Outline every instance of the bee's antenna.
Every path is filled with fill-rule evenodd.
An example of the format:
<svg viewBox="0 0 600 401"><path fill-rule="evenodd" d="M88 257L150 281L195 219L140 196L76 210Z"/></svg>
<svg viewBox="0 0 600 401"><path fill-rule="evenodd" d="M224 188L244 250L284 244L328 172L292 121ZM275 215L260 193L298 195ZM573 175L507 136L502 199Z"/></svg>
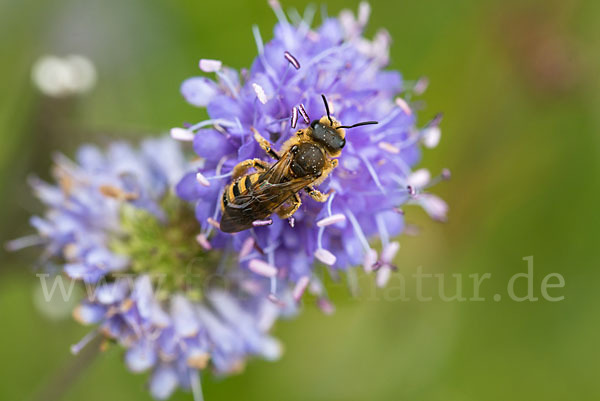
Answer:
<svg viewBox="0 0 600 401"><path fill-rule="evenodd" d="M378 122L376 121L364 121L366 122L362 122L354 124L350 126L339 126L336 128L343 128L348 129L360 126L378 124Z"/></svg>
<svg viewBox="0 0 600 401"><path fill-rule="evenodd" d="M324 94L321 95L324 102L325 108L326 108L327 116L329 120L331 125L333 126L333 121L330 115L330 111L328 103Z"/></svg>

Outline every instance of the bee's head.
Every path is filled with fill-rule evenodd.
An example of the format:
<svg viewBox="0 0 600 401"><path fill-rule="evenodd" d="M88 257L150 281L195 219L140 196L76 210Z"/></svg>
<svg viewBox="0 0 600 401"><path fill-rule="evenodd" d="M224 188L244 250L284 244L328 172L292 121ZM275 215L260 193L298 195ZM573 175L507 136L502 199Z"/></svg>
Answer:
<svg viewBox="0 0 600 401"><path fill-rule="evenodd" d="M319 120L312 121L311 126L312 129L310 134L312 139L323 146L331 155L335 155L339 154L345 145L345 130L336 128L338 121L330 122L326 115Z"/></svg>
<svg viewBox="0 0 600 401"><path fill-rule="evenodd" d="M320 120L313 120L310 125L312 129L310 134L313 140L323 146L331 156L338 156L345 145L345 128L351 128L363 125L376 124L378 123L374 121L368 121L359 123L349 126L343 126L331 117L329 106L327 101L324 95L321 95L326 109L327 115L322 117Z"/></svg>

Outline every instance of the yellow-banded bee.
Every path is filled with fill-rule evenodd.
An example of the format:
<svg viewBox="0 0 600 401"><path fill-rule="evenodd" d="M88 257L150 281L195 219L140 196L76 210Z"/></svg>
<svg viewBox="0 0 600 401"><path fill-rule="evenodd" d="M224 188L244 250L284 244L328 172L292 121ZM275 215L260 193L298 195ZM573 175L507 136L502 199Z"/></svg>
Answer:
<svg viewBox="0 0 600 401"><path fill-rule="evenodd" d="M305 190L310 197L320 202L325 202L329 195L322 193L314 187L322 182L338 164L338 159L345 144L345 129L371 124L378 124L374 121L367 121L348 126L344 126L332 118L326 98L322 95L327 114L320 119L312 121L309 127L299 130L283 146L280 154L273 150L272 145L253 128L254 137L269 156L277 161L271 165L258 158L243 161L233 168L233 182L225 188L222 198L222 214L220 225L222 231L232 233L248 229L268 217L275 211L283 220L293 215L302 204L298 192ZM254 168L256 172L247 174L249 168Z"/></svg>

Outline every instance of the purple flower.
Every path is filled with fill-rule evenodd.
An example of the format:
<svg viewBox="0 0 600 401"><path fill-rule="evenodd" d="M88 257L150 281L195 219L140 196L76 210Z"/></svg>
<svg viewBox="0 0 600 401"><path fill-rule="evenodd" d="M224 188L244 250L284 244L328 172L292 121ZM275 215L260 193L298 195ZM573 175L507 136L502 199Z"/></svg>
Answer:
<svg viewBox="0 0 600 401"><path fill-rule="evenodd" d="M368 4L361 3L357 17L345 10L337 18L325 18L321 26L311 28L310 19L289 22L276 0L271 4L279 20L274 30L274 39L264 44L257 26L253 30L259 54L249 70L236 71L215 60L200 59L200 70L215 75L215 80L203 76L188 79L181 86L182 95L193 105L206 108L210 119L187 127L184 135L181 128L173 128L172 137L193 142L193 149L204 160L201 166L187 174L178 184L177 193L182 199L196 203L196 217L202 226L205 246L212 248L233 248L244 253L240 260L243 267L270 280L274 291L278 281L294 283L298 294L310 283L318 282L313 269L317 262L342 270L362 264L371 272L379 259L371 244L372 239L378 238L386 249L393 245L390 239L402 233L405 225L401 205L417 203L435 219L444 220L447 206L440 198L424 191L443 176L432 179L421 170L413 173L412 168L420 159L421 146L435 147L439 141L438 117L421 129L415 125L416 117L409 99L424 90L425 80L407 84L398 71L388 70L390 35L381 29L371 41L362 36L370 11ZM303 204L289 222L275 217L267 221L254 222L255 228L232 235L218 231L222 191L231 180L232 169L243 160L257 158L273 163L253 138L253 128L272 143L276 151L299 129L306 128L311 119L319 119L326 113L320 94L326 95L334 118L346 125L375 119L380 124L357 127L347 131L346 142L338 166L319 188L324 193L333 192L326 203L319 203L303 195ZM390 261L385 259L379 282L384 283ZM243 246L252 240L253 247Z"/></svg>
<svg viewBox="0 0 600 401"><path fill-rule="evenodd" d="M176 143L167 138L144 140L140 150L135 150L125 143L119 142L111 144L105 153L93 146L83 146L77 154L76 163L61 155L55 156L55 166L53 170L57 184L50 184L34 178L31 183L35 193L47 208L45 215L32 217L31 223L38 232L38 237L31 242L44 244L44 258L64 258L64 270L69 277L95 283L108 274L125 269L129 263L127 255L120 254L113 249L111 242L124 233L122 222L123 205L145 211L160 220L166 220L166 214L160 203L189 166Z"/></svg>
<svg viewBox="0 0 600 401"><path fill-rule="evenodd" d="M44 247L43 262L52 262L71 278L85 282L87 295L73 313L78 322L97 326L71 349L75 354L96 336L119 343L125 350L125 363L132 372L150 372L150 392L158 399L165 399L178 387L190 389L198 396L200 389L200 372L209 366L216 374L224 375L241 371L248 356L256 356L271 360L277 359L281 353L279 342L268 334L277 316L295 313L296 306L290 291L282 286L277 293L278 305L267 298L271 291L269 282L228 263L230 255L220 251L209 252L202 248L202 234L195 238L200 229L191 206L173 195L174 186L191 166L185 159L177 142L165 138L145 140L137 150L124 143L113 143L105 152L93 146L82 146L74 163L63 156L57 156L54 172L57 185L33 179L34 191L47 209L43 217L34 217L31 222L39 234L12 242L12 247L36 244Z"/></svg>
<svg viewBox="0 0 600 401"><path fill-rule="evenodd" d="M270 360L278 359L282 351L280 343L267 333L275 320L284 310L269 301L263 294L256 296L239 289L239 293L217 288L208 288L202 301L193 301L184 293L170 294L167 300L161 300L155 281L148 275L142 275L131 280L127 277L96 287L91 296L75 310L74 317L83 324L96 324L98 328L73 347L73 352L77 352L99 333L116 341L126 349L125 362L129 369L134 373L150 372L149 390L156 399L167 399L177 387L190 389L198 395L200 384L199 372L210 365L216 374L225 375L241 371L248 356L257 356Z"/></svg>

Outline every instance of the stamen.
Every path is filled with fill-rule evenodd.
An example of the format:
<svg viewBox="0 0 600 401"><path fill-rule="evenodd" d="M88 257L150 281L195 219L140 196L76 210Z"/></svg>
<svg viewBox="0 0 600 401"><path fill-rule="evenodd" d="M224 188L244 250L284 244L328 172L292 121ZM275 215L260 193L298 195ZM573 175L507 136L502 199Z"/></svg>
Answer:
<svg viewBox="0 0 600 401"><path fill-rule="evenodd" d="M267 220L256 220L251 224L255 227L267 226L272 224L274 220L270 219L265 219Z"/></svg>
<svg viewBox="0 0 600 401"><path fill-rule="evenodd" d="M396 105L400 107L407 115L412 115L412 111L409 106L407 102L403 99L399 97L395 99L395 101Z"/></svg>
<svg viewBox="0 0 600 401"><path fill-rule="evenodd" d="M325 229L325 227L320 227L318 232L317 243L318 247L321 248L322 248L322 239Z"/></svg>
<svg viewBox="0 0 600 401"><path fill-rule="evenodd" d="M303 104L300 104L299 107L299 111L303 119L306 124L310 124L310 119L307 113Z"/></svg>
<svg viewBox="0 0 600 401"><path fill-rule="evenodd" d="M8 251L15 251L32 246L44 244L46 240L40 236L35 234L33 235L26 236L12 240L5 243L5 249Z"/></svg>
<svg viewBox="0 0 600 401"><path fill-rule="evenodd" d="M377 214L376 217L376 222L377 226L380 236L382 244L384 248L388 245L389 241L389 234L383 218L382 214Z"/></svg>
<svg viewBox="0 0 600 401"><path fill-rule="evenodd" d="M209 177L205 177L205 179L209 181L212 180L216 180L225 178L229 177L233 175L233 170L229 172L229 173L217 175Z"/></svg>
<svg viewBox="0 0 600 401"><path fill-rule="evenodd" d="M252 28L253 35L254 37L258 52L261 56L264 52L264 47L262 39L259 28L257 25L253 25Z"/></svg>
<svg viewBox="0 0 600 401"><path fill-rule="evenodd" d="M272 277L276 276L277 272L277 268L274 266L269 264L262 260L258 259L251 259L248 265L249 270L259 275L266 277Z"/></svg>
<svg viewBox="0 0 600 401"><path fill-rule="evenodd" d="M431 178L430 172L427 169L423 168L413 172L412 174L408 176L406 181L409 186L416 188L423 188L430 182Z"/></svg>
<svg viewBox="0 0 600 401"><path fill-rule="evenodd" d="M209 224L217 229L220 229L220 223L217 221L212 217L208 217L207 220L207 221Z"/></svg>
<svg viewBox="0 0 600 401"><path fill-rule="evenodd" d="M365 235L364 234L356 218L352 212L348 209L345 209L347 217L348 217L353 227L354 231L362 245L366 253L367 252L371 250L371 249Z"/></svg>
<svg viewBox="0 0 600 401"><path fill-rule="evenodd" d="M288 51L284 51L284 56L289 63L297 70L301 69L300 68L300 64L296 58L290 53Z"/></svg>
<svg viewBox="0 0 600 401"><path fill-rule="evenodd" d="M295 301L298 302L302 296L308 285L310 281L310 280L309 276L303 276L297 281L292 294Z"/></svg>
<svg viewBox="0 0 600 401"><path fill-rule="evenodd" d="M335 312L335 308L331 302L326 298L322 297L318 299L317 304L318 306L324 314L329 315L333 314Z"/></svg>
<svg viewBox="0 0 600 401"><path fill-rule="evenodd" d="M199 64L199 68L203 71L208 73L217 72L222 66L222 62L218 60L208 59L200 59Z"/></svg>
<svg viewBox="0 0 600 401"><path fill-rule="evenodd" d="M243 243L239 253L239 258L242 259L248 255L250 254L254 247L255 241L252 237L248 237Z"/></svg>
<svg viewBox="0 0 600 401"><path fill-rule="evenodd" d="M285 307L285 303L283 301L279 300L275 294L271 293L267 296L267 298L268 300L280 307Z"/></svg>
<svg viewBox="0 0 600 401"><path fill-rule="evenodd" d="M258 26L253 25L252 29L256 44L259 58L268 75L269 75L272 80L277 80L277 75L270 65L268 63L264 55L264 47L261 35Z"/></svg>
<svg viewBox="0 0 600 401"><path fill-rule="evenodd" d="M295 75L289 82L290 86L296 84L305 77L308 71L312 71L311 67L319 62L325 58L335 53L339 52L343 52L347 48L351 47L351 42L345 42L344 44L337 47L328 48L317 55L312 59L308 62L304 64L303 71Z"/></svg>
<svg viewBox="0 0 600 401"><path fill-rule="evenodd" d="M189 378L192 390L193 396L193 401L204 401L202 390L200 375L200 370L196 369L189 369Z"/></svg>
<svg viewBox="0 0 600 401"><path fill-rule="evenodd" d="M205 250L210 250L213 248L212 247L206 236L203 234L201 233L196 236L196 240L200 246L201 245Z"/></svg>
<svg viewBox="0 0 600 401"><path fill-rule="evenodd" d="M70 349L72 354L76 355L88 344L99 334L99 330L93 330L82 338L77 344L72 345Z"/></svg>
<svg viewBox="0 0 600 401"><path fill-rule="evenodd" d="M359 8L357 16L357 20L359 24L363 27L367 24L371 12L371 8L369 3L365 1L364 1L359 4Z"/></svg>
<svg viewBox="0 0 600 401"><path fill-rule="evenodd" d="M217 76L223 81L228 88L231 93L232 97L237 97L238 93L238 90L236 86L231 81L228 76L221 71L216 71Z"/></svg>
<svg viewBox="0 0 600 401"><path fill-rule="evenodd" d="M323 227L342 222L346 220L346 216L338 213L338 214L333 215L322 219L317 222L317 226L319 227Z"/></svg>
<svg viewBox="0 0 600 401"><path fill-rule="evenodd" d="M201 172L197 172L196 174L196 178L197 182L206 187L208 187L210 186L210 182L208 180Z"/></svg>
<svg viewBox="0 0 600 401"><path fill-rule="evenodd" d="M391 264L398 251L400 247L400 245L398 242L394 241L395 242L391 242L383 248L381 256L381 260L385 263L387 264Z"/></svg>
<svg viewBox="0 0 600 401"><path fill-rule="evenodd" d="M391 275L391 271L392 271L390 267L386 265L385 265L378 269L376 279L376 285L380 288L384 287L387 283L388 282Z"/></svg>
<svg viewBox="0 0 600 401"><path fill-rule="evenodd" d="M268 100L263 88L259 85L255 83L253 83L252 86L256 94L258 99L262 104L266 104Z"/></svg>
<svg viewBox="0 0 600 401"><path fill-rule="evenodd" d="M383 150L393 154L398 154L400 153L400 149L397 147L387 142L386 142L383 141L378 143L378 147Z"/></svg>
<svg viewBox="0 0 600 401"><path fill-rule="evenodd" d="M314 252L314 256L320 261L325 264L330 266L334 265L337 259L334 254L333 254L329 251L323 248L319 248Z"/></svg>
<svg viewBox="0 0 600 401"><path fill-rule="evenodd" d="M407 189L408 193L411 197L414 197L416 194L416 190L413 186L409 185L408 185L406 189Z"/></svg>
<svg viewBox="0 0 600 401"><path fill-rule="evenodd" d="M288 219L288 222L291 228L294 228L295 224L295 220L294 216L290 216Z"/></svg>
<svg viewBox="0 0 600 401"><path fill-rule="evenodd" d="M443 180L450 180L451 176L451 171L449 169L445 168L443 170L442 168L441 176Z"/></svg>
<svg viewBox="0 0 600 401"><path fill-rule="evenodd" d="M193 141L195 136L195 134L190 130L182 128L177 127L171 129L170 132L171 137L176 140L181 141Z"/></svg>
<svg viewBox="0 0 600 401"><path fill-rule="evenodd" d="M189 131L195 131L203 127L213 125L219 125L225 127L233 128L237 127L236 123L223 119L210 119L198 123L188 128ZM193 136L192 139L193 141Z"/></svg>
<svg viewBox="0 0 600 401"><path fill-rule="evenodd" d="M376 173L376 172L366 157L362 154L360 154L360 158L362 159L366 166L377 187L381 190L381 192L385 194L386 190L382 185Z"/></svg>
<svg viewBox="0 0 600 401"><path fill-rule="evenodd" d="M429 84L429 80L425 77L420 77L417 81L414 86L413 91L416 95L420 95L424 93L427 88Z"/></svg>
<svg viewBox="0 0 600 401"><path fill-rule="evenodd" d="M370 249L365 252L365 255L363 261L363 266L365 273L370 273L373 269L375 265L377 262L377 253L374 249Z"/></svg>
<svg viewBox="0 0 600 401"><path fill-rule="evenodd" d="M327 207L328 215L331 216L332 216L332 203L334 198L336 194L334 191L330 196L328 200Z"/></svg>
<svg viewBox="0 0 600 401"><path fill-rule="evenodd" d="M434 118L425 126L429 127L438 126L441 121L443 117L443 113L439 113L434 116Z"/></svg>
<svg viewBox="0 0 600 401"><path fill-rule="evenodd" d="M294 106L292 110L291 122L291 126L292 128L296 128L297 123L298 119L298 108Z"/></svg>

